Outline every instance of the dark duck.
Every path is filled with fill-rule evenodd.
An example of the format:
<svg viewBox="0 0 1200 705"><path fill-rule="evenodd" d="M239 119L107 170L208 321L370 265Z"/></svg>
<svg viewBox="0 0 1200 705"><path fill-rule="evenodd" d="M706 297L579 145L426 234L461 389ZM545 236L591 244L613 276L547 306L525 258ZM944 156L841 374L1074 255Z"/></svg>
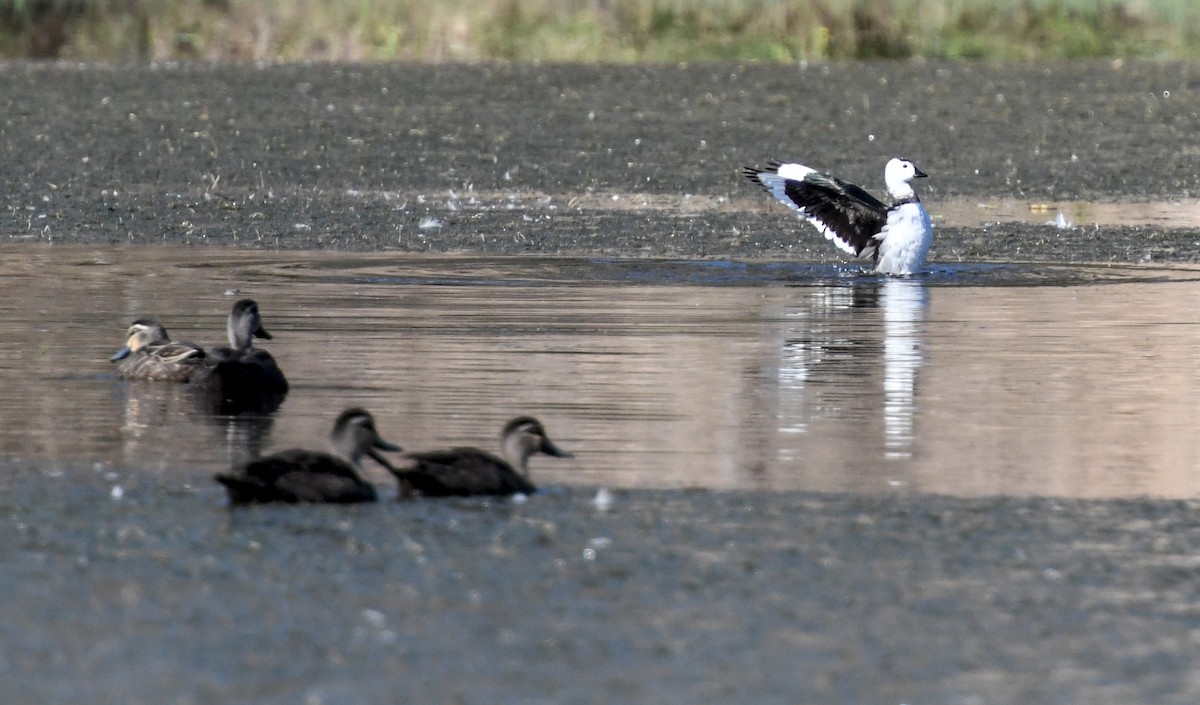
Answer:
<svg viewBox="0 0 1200 705"><path fill-rule="evenodd" d="M278 408L289 389L288 381L271 354L253 345L253 338L271 340L272 336L263 326L258 305L253 299L243 299L234 304L227 321L229 347L221 346L210 350L210 370L203 381L213 394L214 410L221 414L268 413Z"/></svg>
<svg viewBox="0 0 1200 705"><path fill-rule="evenodd" d="M348 408L336 420L331 435L333 454L302 449L286 450L251 461L234 473L221 473L213 477L226 488L231 505L240 505L275 502L292 503L353 503L376 501L376 488L359 475L363 456L369 456L388 470L394 470L379 451L399 452L401 448L381 438L371 414L362 408Z"/></svg>
<svg viewBox="0 0 1200 705"><path fill-rule="evenodd" d="M529 494L538 491L528 475L528 463L531 456L539 453L555 457L570 458L572 454L556 446L549 438L542 424L535 418L524 416L508 421L501 434L502 458L477 448L461 447L447 450L412 453L405 456L412 461L411 467L401 469L391 468L398 481L401 498L416 494L430 497Z"/></svg>

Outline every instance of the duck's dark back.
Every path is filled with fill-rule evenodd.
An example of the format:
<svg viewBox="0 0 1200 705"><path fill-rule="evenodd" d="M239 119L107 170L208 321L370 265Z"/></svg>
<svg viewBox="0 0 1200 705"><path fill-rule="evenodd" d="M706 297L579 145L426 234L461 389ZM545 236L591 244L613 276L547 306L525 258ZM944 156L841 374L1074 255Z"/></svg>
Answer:
<svg viewBox="0 0 1200 705"><path fill-rule="evenodd" d="M238 475L217 475L217 480L229 488L231 501L239 503L239 497L235 497L235 489L243 502L326 502L343 503L373 501L378 497L374 486L362 479L353 466L344 460L328 454L298 449L292 449L258 459L247 464Z"/></svg>
<svg viewBox="0 0 1200 705"><path fill-rule="evenodd" d="M411 489L425 496L451 496L528 494L536 492L536 486L517 472L506 462L493 454L473 448L456 448L451 450L414 453L407 456L415 462L411 469L399 472L398 476L402 484L406 483Z"/></svg>

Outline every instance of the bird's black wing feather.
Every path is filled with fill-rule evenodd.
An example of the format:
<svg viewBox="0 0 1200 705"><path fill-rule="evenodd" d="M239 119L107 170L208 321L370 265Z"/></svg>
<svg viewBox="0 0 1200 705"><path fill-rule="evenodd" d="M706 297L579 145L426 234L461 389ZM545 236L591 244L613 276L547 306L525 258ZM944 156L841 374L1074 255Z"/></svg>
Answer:
<svg viewBox="0 0 1200 705"><path fill-rule="evenodd" d="M858 186L838 178L817 172L808 173L803 179L786 178L777 174L778 164L773 164L767 169L745 168L744 174L761 185L776 198L795 210L830 238L835 240L842 249L864 258L875 256L877 247L876 235L882 230L887 220L888 206Z"/></svg>

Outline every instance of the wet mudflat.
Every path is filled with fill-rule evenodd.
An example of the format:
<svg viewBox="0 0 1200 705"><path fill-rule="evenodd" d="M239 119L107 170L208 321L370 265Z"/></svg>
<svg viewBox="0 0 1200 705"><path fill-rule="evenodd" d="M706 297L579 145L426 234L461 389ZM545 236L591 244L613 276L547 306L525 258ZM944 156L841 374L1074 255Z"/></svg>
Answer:
<svg viewBox="0 0 1200 705"><path fill-rule="evenodd" d="M740 167L779 159L804 160L879 193L885 160L899 153L915 160L932 178L920 186L938 227L934 260L1192 261L1200 225L1167 228L1152 217L1093 228L1087 213L1072 218L1080 227L1072 233L1017 226L993 215L992 206L1009 201L1035 205L1057 202L1174 201L1200 197L1193 142L1200 106L1194 65L1098 62L1069 64L860 64L807 66L713 64L641 67L535 66L202 66L112 67L9 64L0 67L0 225L7 240L130 244L185 243L290 248L838 260L825 243L797 235L796 224L738 174ZM976 219L942 218L938 201L981 206ZM1031 213L1027 223L1041 225L1055 217L1053 211Z"/></svg>
<svg viewBox="0 0 1200 705"><path fill-rule="evenodd" d="M620 490L608 512L596 512L589 488L569 488L523 503L461 501L226 511L212 489L152 480L114 502L103 477L87 467L60 467L58 475L9 463L4 477L6 597L4 695L13 702L312 702L415 701L439 703L544 702L1014 702L1191 703L1200 538L1193 502L1026 499L956 499L934 495Z"/></svg>
<svg viewBox="0 0 1200 705"><path fill-rule="evenodd" d="M765 274L772 284L720 295L686 289L711 275L639 259L668 256L731 262L837 262L839 257L736 176L738 167L781 156L829 166L875 191L885 157L904 153L934 176L923 195L939 224L932 258L994 283L987 262L1156 264L1194 260L1197 228L1148 220L1050 227L1055 202L1175 201L1200 196L1191 144L1200 107L1190 65L955 66L882 64L826 67L699 66L644 68L514 67L0 67L0 235L16 244L2 254L19 287L6 296L5 426L27 429L25 445L10 433L0 478L0 574L8 605L0 648L0 699L16 702L691 702L1195 703L1198 618L1192 419L1192 283L1171 276L1110 285L1073 277L1049 287L944 286L860 287L809 272ZM613 299L707 305L742 296L738 316L686 319L670 355L645 356L650 370L699 369L689 385L723 389L698 351L719 352L739 384L780 395L725 397L727 420L765 436L737 435L697 401L677 399L687 416L624 415L598 425L594 408L559 397L545 407L581 453L579 471L538 464L551 491L523 502L465 501L227 511L207 474L227 457L225 427L197 419L197 436L213 436L211 455L162 448L162 419L188 417L173 395L145 397L106 378L107 335L156 302L180 302L180 325L218 338L222 289L252 282L260 299L289 275L271 261L275 248L589 256L591 268L627 267ZM338 321L301 314L326 302L365 314L361 288L452 285L441 267L410 262L350 266L331 251L320 276L295 266L292 284L314 295L280 307L280 330L309 346L338 341ZM717 445L793 450L787 437L810 434L758 485L762 456L738 456L697 488L608 472L605 459L629 458L627 431L676 426ZM308 357L293 357L297 389L273 424L271 446L321 444L320 411L353 396L374 408L429 372L467 374L466 364L333 384ZM509 353L571 359L562 343L588 326L587 309L552 323L503 314L481 323L468 310L421 353L434 361L448 336L467 344L504 329ZM455 390L435 407L384 408L403 445L474 440L495 414L446 411ZM217 249L201 281L175 269L156 243L253 247L263 260L244 267ZM368 352L381 355L405 333L436 332L441 320L395 327L388 315L367 318ZM117 423L80 416L79 390L122 411ZM640 463L684 478L691 465L663 451ZM756 341L722 346L693 332L725 327ZM593 333L636 341L637 317ZM996 202L1027 205L1025 222L994 217ZM38 274L53 257L79 257L71 273ZM1088 414L1091 425L1045 413L1046 403ZM82 255L57 243L134 245ZM573 376L535 390L587 393ZM592 501L600 485L614 488L613 507L600 512ZM80 436L107 450L99 458L80 452ZM969 210L938 216L938 198ZM861 435L845 424L874 413ZM856 470L836 463L864 451ZM63 290L90 306L59 303ZM858 437L869 447L837 452Z"/></svg>

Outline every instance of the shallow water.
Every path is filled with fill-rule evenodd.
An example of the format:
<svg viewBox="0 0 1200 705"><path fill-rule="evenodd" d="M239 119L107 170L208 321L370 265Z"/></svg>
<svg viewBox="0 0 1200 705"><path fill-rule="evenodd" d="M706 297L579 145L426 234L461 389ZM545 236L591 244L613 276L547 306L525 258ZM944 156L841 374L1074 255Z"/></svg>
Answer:
<svg viewBox="0 0 1200 705"><path fill-rule="evenodd" d="M84 461L112 473L113 484L136 482L143 472L206 488L211 473L256 452L296 445L322 448L332 417L347 404L369 407L385 437L412 450L467 443L491 448L497 429L510 415L534 413L575 460L535 458L532 473L541 484L933 492L965 495L1194 496L1200 488L1197 466L1200 385L1193 359L1200 333L1194 303L1200 293L1200 271L1185 268L994 265L935 266L926 276L903 280L874 277L857 267L703 261L516 259L178 249L31 247L7 247L0 312L6 341L0 360L5 418L0 443L4 456L74 465ZM210 417L180 385L119 381L107 358L119 347L126 324L138 316L157 315L176 338L217 344L231 303L244 295L258 299L274 340L264 342L288 375L293 389L279 412L262 421ZM373 468L371 478L386 487L390 478Z"/></svg>

